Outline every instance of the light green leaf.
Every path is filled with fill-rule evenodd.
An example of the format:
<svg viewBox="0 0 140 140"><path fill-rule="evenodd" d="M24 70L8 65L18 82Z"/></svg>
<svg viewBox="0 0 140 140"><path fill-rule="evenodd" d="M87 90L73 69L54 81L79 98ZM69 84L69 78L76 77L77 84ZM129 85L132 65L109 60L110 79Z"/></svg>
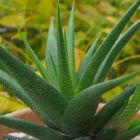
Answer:
<svg viewBox="0 0 140 140"><path fill-rule="evenodd" d="M130 123L129 128L130 129L134 128L135 127L140 126L140 119L138 119Z"/></svg>

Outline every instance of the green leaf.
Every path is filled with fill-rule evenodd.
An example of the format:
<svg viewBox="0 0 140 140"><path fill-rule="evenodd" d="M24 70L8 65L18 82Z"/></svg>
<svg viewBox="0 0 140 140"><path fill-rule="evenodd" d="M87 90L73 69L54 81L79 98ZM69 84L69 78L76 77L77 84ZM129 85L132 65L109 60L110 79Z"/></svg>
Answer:
<svg viewBox="0 0 140 140"><path fill-rule="evenodd" d="M58 66L57 57L57 40L56 35L54 29L54 24L53 19L52 17L50 26L49 30L47 43L46 54L46 71L48 75L49 75L51 80L50 80L52 85L57 88L58 88L57 79L57 64Z"/></svg>
<svg viewBox="0 0 140 140"><path fill-rule="evenodd" d="M58 4L57 15L57 40L58 38L57 43L58 43L57 45L58 49L57 47L58 61L58 79L60 90L65 96L69 99L73 98L74 94L74 89L73 84L70 73L68 59L67 50L65 42L66 40L64 38L62 27L62 23L60 13L59 5Z"/></svg>
<svg viewBox="0 0 140 140"><path fill-rule="evenodd" d="M49 81L49 79L43 67L42 66L40 61L36 55L33 51L28 42L24 35L21 33L20 33L22 41L23 41L28 52L32 58L36 65L40 73L45 80Z"/></svg>
<svg viewBox="0 0 140 140"><path fill-rule="evenodd" d="M66 53L66 55L68 51L67 44L67 37L65 27L63 32L64 38L64 44Z"/></svg>
<svg viewBox="0 0 140 140"><path fill-rule="evenodd" d="M138 111L140 108L140 93L139 95L140 91L140 82L139 85L138 83L135 91L133 95L125 109L120 116L121 117L117 117L119 118L117 119L115 128L119 130L124 130L128 128L131 121L134 116Z"/></svg>
<svg viewBox="0 0 140 140"><path fill-rule="evenodd" d="M33 100L32 99L24 90L16 80L15 80L6 73L0 70L0 82L3 86L7 88L7 90L11 92L17 97L20 99L30 107L34 112L35 113L37 114L39 118L45 122L47 122L48 123L46 115L46 113L44 114L45 113L40 110L42 109L38 107L38 102L36 102Z"/></svg>
<svg viewBox="0 0 140 140"><path fill-rule="evenodd" d="M75 138L72 140L93 140L89 137L81 137L79 138Z"/></svg>
<svg viewBox="0 0 140 140"><path fill-rule="evenodd" d="M135 4L131 6L127 13L123 16L122 17L119 22L115 25L111 32L109 33L107 37L102 43L98 49L93 56L90 62L90 64L88 64L88 66L84 72L79 83L79 85L77 91L78 93L84 89L92 85L93 83L93 81L98 70L101 64L105 58L106 56L109 52L111 48L114 44L118 38L123 29L130 19L136 10L139 6L140 5L140 1L138 0L137 0ZM90 80L89 78L90 76Z"/></svg>
<svg viewBox="0 0 140 140"><path fill-rule="evenodd" d="M126 33L118 40L110 51L109 53L101 65L96 75L94 80L94 84L96 84L104 80L106 75L109 71L112 65L115 60L115 59L120 52L126 44L133 36L138 29L139 29L140 25L140 21L137 21L136 23L132 25Z"/></svg>
<svg viewBox="0 0 140 140"><path fill-rule="evenodd" d="M4 64L1 60L0 63L0 69L4 71L8 74L12 76L12 74L9 70Z"/></svg>
<svg viewBox="0 0 140 140"><path fill-rule="evenodd" d="M34 137L39 138L41 140L55 140L53 139L58 140L70 140L73 138L70 138L70 137L60 133L60 132L57 131L47 127L39 125L26 121L19 119L9 118L4 116L0 116L0 124L4 125L11 128L15 129L30 135Z"/></svg>
<svg viewBox="0 0 140 140"><path fill-rule="evenodd" d="M77 96L72 100L70 102L66 108L65 111L62 121L62 127L67 133L72 134L76 136L82 135L86 135L92 127L95 113L98 105L100 101L100 97L108 91L121 84L122 83L127 81L131 79L135 76L139 74L140 74L140 72L134 72L136 73L129 74L112 80L102 83L92 86L87 89L83 91Z"/></svg>
<svg viewBox="0 0 140 140"><path fill-rule="evenodd" d="M130 129L134 128L135 127L140 126L140 119L137 119L137 120L130 123L129 128Z"/></svg>
<svg viewBox="0 0 140 140"><path fill-rule="evenodd" d="M95 116L92 130L91 131L92 135L96 134L103 126L111 117L116 111L117 110L122 106L125 100L126 100L133 94L136 87L137 86L132 86L128 88L116 97L114 98L106 104L100 112Z"/></svg>
<svg viewBox="0 0 140 140"><path fill-rule="evenodd" d="M104 129L102 132L102 133L97 134L96 138L95 136L96 140L101 140L105 138L105 140L114 140L114 138L117 132L115 130L111 129Z"/></svg>
<svg viewBox="0 0 140 140"><path fill-rule="evenodd" d="M107 121L105 125L103 127L101 131L96 135L96 139L99 140L104 138L105 136L106 140L113 140L113 139L117 133L117 132L113 127L115 121L123 111L126 106L128 102L128 100L127 100L125 101L124 101L123 105L117 110L116 111L109 120L110 121Z"/></svg>
<svg viewBox="0 0 140 140"><path fill-rule="evenodd" d="M0 59L7 67L12 73L17 82L19 83L24 90L30 97L33 101L37 103L38 106L45 115L46 113L46 119L48 120L49 124L51 124L55 127L59 129L62 116L63 116L64 110L67 104L67 101L64 96L55 89L45 81L38 76L25 65L20 61L10 54L7 51L0 47Z"/></svg>
<svg viewBox="0 0 140 140"><path fill-rule="evenodd" d="M125 100L127 101L124 101L123 105L117 110L116 111L112 116L106 123L103 127L103 129L114 129L114 123L115 123L117 118L119 117L126 107L128 103L129 99Z"/></svg>
<svg viewBox="0 0 140 140"><path fill-rule="evenodd" d="M129 129L119 133L118 134L114 140L129 140L139 135L140 133L140 126L136 126L138 127L135 127L131 129Z"/></svg>
<svg viewBox="0 0 140 140"><path fill-rule="evenodd" d="M71 12L68 26L68 30L67 37L68 37L67 39L68 53L69 66L70 70L71 77L74 85L75 87L77 84L76 74L75 67L75 57L74 53L75 55L74 50L74 4L76 3L73 3L73 6Z"/></svg>
<svg viewBox="0 0 140 140"><path fill-rule="evenodd" d="M77 73L78 78L78 82L80 79L82 74L85 70L91 59L94 53L96 48L99 41L99 36L95 41L95 43L94 41L91 47L90 47L85 57L81 63Z"/></svg>

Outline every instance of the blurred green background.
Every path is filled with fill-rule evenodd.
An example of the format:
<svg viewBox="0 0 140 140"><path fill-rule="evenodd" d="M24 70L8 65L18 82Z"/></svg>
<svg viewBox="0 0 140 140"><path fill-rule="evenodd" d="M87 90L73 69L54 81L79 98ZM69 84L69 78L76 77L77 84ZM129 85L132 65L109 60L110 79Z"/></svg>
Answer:
<svg viewBox="0 0 140 140"><path fill-rule="evenodd" d="M17 30L19 28L24 32L28 39L33 49L36 53L42 62L44 64L44 59L45 53L47 33L50 22L50 18L55 16L56 9L57 5L57 0L0 0L0 42L3 46L9 50L27 64L30 64L35 70L33 62L27 53L25 48L20 40L19 34ZM102 34L100 41L102 41L107 34L118 20L131 5L136 0L76 0L75 19L75 49L76 67L77 69L85 53L98 35ZM120 54L113 66L107 79L110 79L118 76L124 74L140 69L140 38L140 31L138 31L131 41L127 45ZM1 86L0 95L0 113L4 114L10 112L26 107L21 101L17 99L11 94L7 93L6 89ZM60 0L63 22L66 29L67 26L69 15L73 1L74 0ZM115 89L106 94L103 98L103 101L107 101L116 95L120 93L125 86L135 81L140 78L138 77L128 83L123 84L122 86ZM136 21L140 18L140 12L138 11L133 17L127 26L126 29L132 25Z"/></svg>

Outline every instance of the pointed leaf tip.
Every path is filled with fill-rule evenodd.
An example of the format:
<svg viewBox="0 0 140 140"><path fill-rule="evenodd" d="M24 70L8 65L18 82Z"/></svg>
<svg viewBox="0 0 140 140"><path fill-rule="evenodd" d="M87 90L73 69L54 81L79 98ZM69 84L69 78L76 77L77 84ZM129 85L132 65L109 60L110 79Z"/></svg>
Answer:
<svg viewBox="0 0 140 140"><path fill-rule="evenodd" d="M75 55L74 48L75 42L74 27L74 2L73 5L71 9L69 21L68 25L67 40L67 46L68 50L67 48L68 55L69 67L72 80L74 87L78 86L77 85L76 73L75 66L75 58L74 53Z"/></svg>
<svg viewBox="0 0 140 140"><path fill-rule="evenodd" d="M71 74L70 72L67 51L66 37L65 39L64 35L63 30L61 17L59 8L58 6L57 18L56 22L57 28L57 48L58 64L58 81L60 89L60 90L66 97L70 99L73 98L74 92L73 84L71 78Z"/></svg>
<svg viewBox="0 0 140 140"><path fill-rule="evenodd" d="M49 81L49 77L46 73L39 59L32 49L27 39L23 33L21 32L20 31L20 36L22 41L23 41L25 47L31 57L36 65L43 79L47 81L48 83Z"/></svg>
<svg viewBox="0 0 140 140"><path fill-rule="evenodd" d="M81 78L79 82L78 89L77 91L79 92L88 87L92 85L94 79L97 72L99 68L106 56L109 52L112 47L119 37L122 31L130 19L133 15L134 13L138 8L140 4L140 0L138 1L136 1L128 10L117 23L113 28L111 32L107 35L106 39L102 42L98 49L92 58L92 61L89 62L91 62L86 69L87 70L83 73ZM90 76L90 80L89 78Z"/></svg>

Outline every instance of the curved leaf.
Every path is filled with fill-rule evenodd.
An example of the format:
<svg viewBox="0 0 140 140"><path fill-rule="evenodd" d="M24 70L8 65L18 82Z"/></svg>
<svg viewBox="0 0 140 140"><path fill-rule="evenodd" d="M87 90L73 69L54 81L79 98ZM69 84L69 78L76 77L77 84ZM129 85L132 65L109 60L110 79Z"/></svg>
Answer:
<svg viewBox="0 0 140 140"><path fill-rule="evenodd" d="M89 64L88 65L88 66L84 72L79 83L79 85L77 91L78 93L84 89L92 85L93 83L93 81L98 70L101 64L105 58L106 56L109 52L111 48L114 44L118 38L123 29L136 10L139 6L140 4L140 0L137 0L134 5L133 4L124 16L123 15L119 22L115 25L111 32L109 33L107 37L102 43L96 52L93 56ZM90 76L90 80L89 78Z"/></svg>
<svg viewBox="0 0 140 140"><path fill-rule="evenodd" d="M40 73L44 79L48 81L49 80L48 76L45 71L43 67L42 66L41 62L40 61L30 46L30 45L24 35L21 33L20 36L21 34L21 39L22 39L28 52L34 61Z"/></svg>
<svg viewBox="0 0 140 140"><path fill-rule="evenodd" d="M68 37L67 39L68 53L69 66L70 70L71 77L74 85L75 87L77 84L76 74L75 67L75 63L74 48L74 2L73 5L71 12L68 26L68 30L67 37Z"/></svg>
<svg viewBox="0 0 140 140"><path fill-rule="evenodd" d="M1 60L0 63L0 69L7 73L8 74L12 76L12 74L9 70L4 64Z"/></svg>
<svg viewBox="0 0 140 140"><path fill-rule="evenodd" d="M137 120L130 123L129 128L130 129L134 128L135 127L140 126L140 119L137 119Z"/></svg>
<svg viewBox="0 0 140 140"><path fill-rule="evenodd" d="M104 138L105 136L106 140L114 140L112 139L116 136L117 132L113 127L114 124L117 118L122 113L128 102L128 100L127 100L125 101L124 101L123 105L118 109L106 123L103 127L101 131L98 131L100 132L96 135L96 139L99 140Z"/></svg>
<svg viewBox="0 0 140 140"><path fill-rule="evenodd" d="M116 124L114 127L119 130L124 130L128 128L131 121L134 116L138 111L140 108L140 82L137 86L135 91L133 95L128 104L122 113L117 119Z"/></svg>
<svg viewBox="0 0 140 140"><path fill-rule="evenodd" d="M30 135L34 137L39 138L41 140L55 140L53 139L58 140L70 140L73 138L70 138L70 137L63 134L57 131L47 127L39 125L26 121L19 119L10 118L2 116L0 116L0 124L4 125L11 128L15 129Z"/></svg>
<svg viewBox="0 0 140 140"><path fill-rule="evenodd" d="M97 107L100 101L100 97L108 91L119 85L124 82L128 81L129 80L140 73L140 72L134 72L136 73L129 74L125 76L118 78L102 83L92 86L89 88L83 91L71 101L70 102L66 108L65 111L62 121L62 127L64 130L66 132L73 135L78 136L84 135L88 133L92 126L93 125L94 117Z"/></svg>
<svg viewBox="0 0 140 140"><path fill-rule="evenodd" d="M91 134L93 135L97 133L103 126L111 117L116 111L117 110L122 106L125 100L126 100L133 94L136 87L137 86L133 86L128 88L116 97L114 98L105 105L99 113L95 116L92 131L91 129Z"/></svg>
<svg viewBox="0 0 140 140"><path fill-rule="evenodd" d="M64 96L55 89L45 81L38 76L25 65L20 61L10 54L7 51L0 47L0 59L7 67L12 73L17 82L19 83L24 90L30 97L33 101L37 103L38 106L44 114L46 114L47 121L55 127L59 128L62 116L63 116L64 110L67 104L67 101Z"/></svg>
<svg viewBox="0 0 140 140"><path fill-rule="evenodd" d="M73 98L74 94L74 89L73 84L70 73L68 58L67 50L64 37L62 28L62 24L60 12L59 6L58 4L57 15L57 43L58 43L57 45L58 49L57 47L58 63L58 79L60 90L65 96L69 99Z"/></svg>
<svg viewBox="0 0 140 140"><path fill-rule="evenodd" d="M139 135L140 133L140 126L136 126L138 127L135 127L131 129L126 130L122 132L121 132L118 134L117 135L114 139L115 140L129 140Z"/></svg>
<svg viewBox="0 0 140 140"><path fill-rule="evenodd" d="M96 84L104 80L104 79L106 75L109 71L112 65L115 60L115 59L119 53L126 44L133 36L135 33L140 27L140 21L137 21L136 23L132 25L129 29L115 44L105 59L101 65L96 75L94 80L94 84Z"/></svg>
<svg viewBox="0 0 140 140"><path fill-rule="evenodd" d="M20 83L15 82L17 81L15 80L9 76L9 75L4 72L0 70L0 83L5 87L17 97L23 101L25 103L37 114L39 118L45 122L47 122L48 125L49 123L47 119L46 113L44 114L45 113L40 110L42 109L38 107L38 102L36 102L33 100L32 99L24 90L19 84Z"/></svg>
<svg viewBox="0 0 140 140"><path fill-rule="evenodd" d="M86 68L92 57L95 51L95 49L97 46L99 39L99 37L98 37L89 49L84 59L81 63L77 73L78 78L78 82L80 79L82 74Z"/></svg>
<svg viewBox="0 0 140 140"><path fill-rule="evenodd" d="M57 40L56 35L54 30L54 26L53 19L52 17L50 26L49 30L47 43L46 54L46 71L49 76L50 74L51 84L55 87L59 86L57 84L58 81L57 80L57 64L58 66L57 57Z"/></svg>

